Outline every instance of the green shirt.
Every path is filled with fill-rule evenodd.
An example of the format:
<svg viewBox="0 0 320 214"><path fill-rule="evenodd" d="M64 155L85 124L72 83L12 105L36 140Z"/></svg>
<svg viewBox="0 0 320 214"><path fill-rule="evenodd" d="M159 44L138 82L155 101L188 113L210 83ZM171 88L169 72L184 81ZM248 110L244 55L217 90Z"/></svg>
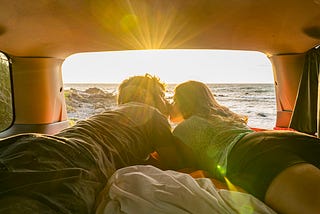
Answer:
<svg viewBox="0 0 320 214"><path fill-rule="evenodd" d="M212 116L210 120L197 116L193 116L181 122L174 130L173 134L177 137L184 143L192 149L198 162L197 164L200 168L209 172L218 179L222 179L226 175L227 163L227 157L234 145L244 136L248 133L253 132L248 126L230 121L226 121L220 116Z"/></svg>

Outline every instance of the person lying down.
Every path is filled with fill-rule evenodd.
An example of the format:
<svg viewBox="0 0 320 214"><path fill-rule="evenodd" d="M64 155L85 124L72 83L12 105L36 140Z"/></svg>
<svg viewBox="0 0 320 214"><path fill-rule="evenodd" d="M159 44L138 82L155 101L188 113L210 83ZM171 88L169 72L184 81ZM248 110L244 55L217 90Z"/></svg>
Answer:
<svg viewBox="0 0 320 214"><path fill-rule="evenodd" d="M260 201L251 195L238 191L218 190L211 180L206 178L200 178L194 179L188 174L175 171L165 171L149 166L141 166L137 165L135 166L122 168L116 171L109 180L107 185L101 193L97 201L97 213L201 213L239 213L275 213ZM126 88L120 88L119 93L131 96L119 97L119 102L137 96L148 100L147 96L142 96L135 94L136 90L132 90L133 82L121 84ZM178 144L176 150L176 154L185 155L190 153L182 150L186 148ZM184 165L180 163L180 167L195 167L190 163ZM223 184L219 188L227 188ZM122 93L127 89L129 93ZM163 156L159 154L161 162ZM167 109L161 107L157 109Z"/></svg>
<svg viewBox="0 0 320 214"><path fill-rule="evenodd" d="M0 141L0 213L75 213L80 214L95 213L100 204L101 192L105 187L112 175L117 175L116 170L129 166L135 165L148 164L150 159L150 153L156 151L159 155L163 169L180 169L192 165L181 153L186 153L173 135L168 120L168 104L164 97L164 87L156 77L147 76L137 76L124 81L119 88L119 105L116 109L92 116L86 120L80 121L72 127L66 129L54 135L49 135L30 133L13 136ZM175 175L184 177L183 172ZM179 187L176 191L179 197ZM163 186L162 182L157 185Z"/></svg>
<svg viewBox="0 0 320 214"><path fill-rule="evenodd" d="M116 109L99 114L78 122L73 126L53 135L31 133L21 134L0 140L0 213L31 213L35 214L50 213L66 213L87 214L95 213L96 199L99 193L103 189L111 175L119 168L139 164L146 164L151 153L156 151L161 157L164 168L176 169L181 168L181 162L174 148L173 136L171 132L171 128L166 116L167 107L164 98L164 89L158 79L147 75L133 79L141 85L138 87L145 87L143 95L148 100L140 100L140 96L132 94L132 84L130 84L131 100L120 94L119 105ZM126 91L126 80L119 91Z"/></svg>
<svg viewBox="0 0 320 214"><path fill-rule="evenodd" d="M266 131L256 132L246 125L246 118L219 104L207 85L201 82L191 80L177 85L175 89L173 98L174 102L170 117L182 119L178 125L174 128L173 133L190 151L190 156L197 164L198 168L208 171L214 177L222 181L226 179L230 182L240 187L265 203L277 212L283 214L320 213L320 139L314 136L303 133L290 131Z"/></svg>

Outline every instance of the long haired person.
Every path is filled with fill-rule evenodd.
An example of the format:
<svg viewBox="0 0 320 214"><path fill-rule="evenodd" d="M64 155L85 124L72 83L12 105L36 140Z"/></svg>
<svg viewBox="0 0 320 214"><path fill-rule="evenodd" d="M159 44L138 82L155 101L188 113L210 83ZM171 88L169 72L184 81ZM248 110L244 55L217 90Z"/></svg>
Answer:
<svg viewBox="0 0 320 214"><path fill-rule="evenodd" d="M250 193L264 202L279 213L320 213L320 139L301 133L289 131L267 131L255 132L246 125L247 118L233 112L229 109L219 104L206 84L195 81L188 81L176 86L171 116L172 120L176 122L183 119L174 129L173 134L193 152L198 168L208 171L213 176L221 180L227 180Z"/></svg>

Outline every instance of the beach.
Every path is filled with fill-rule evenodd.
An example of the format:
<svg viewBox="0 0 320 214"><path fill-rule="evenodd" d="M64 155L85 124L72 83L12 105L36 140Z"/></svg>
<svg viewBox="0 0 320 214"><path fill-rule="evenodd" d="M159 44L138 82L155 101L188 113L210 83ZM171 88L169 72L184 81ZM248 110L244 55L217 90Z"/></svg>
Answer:
<svg viewBox="0 0 320 214"><path fill-rule="evenodd" d="M208 84L218 102L223 105L226 106L236 113L248 116L248 126L258 128L273 129L275 125L276 111L274 84ZM118 84L102 84L104 83L94 84L83 83L71 84L64 84L68 118L72 121L76 121L81 119L85 119L95 114L114 108L116 105L117 90ZM167 84L166 99L172 100L173 91L176 84Z"/></svg>

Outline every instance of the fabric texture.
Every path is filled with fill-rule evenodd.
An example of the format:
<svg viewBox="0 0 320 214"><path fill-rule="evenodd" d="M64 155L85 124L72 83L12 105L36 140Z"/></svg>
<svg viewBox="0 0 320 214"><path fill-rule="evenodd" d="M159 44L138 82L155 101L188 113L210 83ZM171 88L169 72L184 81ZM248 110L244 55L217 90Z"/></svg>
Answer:
<svg viewBox="0 0 320 214"><path fill-rule="evenodd" d="M207 214L209 213L222 214L244 213L275 214L273 210L257 199L249 194L239 192L217 189L208 178L203 178L193 179L190 175L169 170L163 171L151 166L130 166L116 171L114 175L110 178L106 188L103 190L101 199L97 210L97 214L150 214Z"/></svg>
<svg viewBox="0 0 320 214"><path fill-rule="evenodd" d="M198 163L198 167L209 172L217 179L224 180L224 176L226 175L227 163L227 158L229 153L238 140L247 134L253 132L250 128L245 125L239 127L239 126L226 125L221 116L217 116L212 119L208 120L198 116L193 116L185 120L175 127L173 131L173 135L180 139L182 142L192 149L195 154L197 158Z"/></svg>
<svg viewBox="0 0 320 214"><path fill-rule="evenodd" d="M95 213L95 204L97 195L105 185L110 177L118 168L143 163L154 149L155 140L172 138L170 126L166 118L156 109L146 105L135 103L131 103L120 106L114 111L109 111L92 117L87 120L82 121L54 136L34 134L24 134L0 140L0 213L78 213Z"/></svg>
<svg viewBox="0 0 320 214"><path fill-rule="evenodd" d="M234 184L240 186L253 195L263 201L264 201L265 194L272 180L282 171L288 167L301 163L309 163L319 168L320 168L320 160L319 156L320 152L320 139L312 136L296 132L288 131L264 131L252 133L247 135L238 142L230 153L228 161L227 177Z"/></svg>
<svg viewBox="0 0 320 214"><path fill-rule="evenodd" d="M317 117L318 112L320 112L318 104L319 95L318 92L320 90L318 84L319 86L320 61L320 48L314 48L306 53L305 62L300 82L296 101L292 116L289 127L294 129L298 131L314 135L318 131L317 128L320 118Z"/></svg>

